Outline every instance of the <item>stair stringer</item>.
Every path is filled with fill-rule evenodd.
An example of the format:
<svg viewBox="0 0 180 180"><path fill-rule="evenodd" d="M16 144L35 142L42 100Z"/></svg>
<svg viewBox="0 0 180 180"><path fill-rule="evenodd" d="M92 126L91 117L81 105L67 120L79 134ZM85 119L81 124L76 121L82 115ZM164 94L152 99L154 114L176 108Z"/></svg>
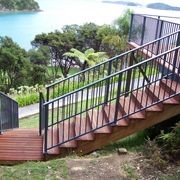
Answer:
<svg viewBox="0 0 180 180"><path fill-rule="evenodd" d="M143 130L166 120L179 114L180 114L180 105L166 104L164 104L163 111L161 112L146 112L146 119L144 120L131 120L128 126L126 127L122 127L114 126L111 134L97 134L94 141L88 142L90 141L78 141L78 145L76 149L74 149L74 152L79 155L82 155L87 154L103 147L104 146L128 136L137 132Z"/></svg>

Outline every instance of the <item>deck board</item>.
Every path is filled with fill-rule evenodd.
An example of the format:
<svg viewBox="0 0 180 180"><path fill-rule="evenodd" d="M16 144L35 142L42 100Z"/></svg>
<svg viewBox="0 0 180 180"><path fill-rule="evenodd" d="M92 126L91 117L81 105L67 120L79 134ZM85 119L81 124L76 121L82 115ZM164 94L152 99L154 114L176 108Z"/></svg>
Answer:
<svg viewBox="0 0 180 180"><path fill-rule="evenodd" d="M21 161L38 160L42 160L43 158L43 141L42 137L38 135L38 130L34 129L13 129L15 130L10 130L6 132L2 133L2 135L0 135L0 161Z"/></svg>

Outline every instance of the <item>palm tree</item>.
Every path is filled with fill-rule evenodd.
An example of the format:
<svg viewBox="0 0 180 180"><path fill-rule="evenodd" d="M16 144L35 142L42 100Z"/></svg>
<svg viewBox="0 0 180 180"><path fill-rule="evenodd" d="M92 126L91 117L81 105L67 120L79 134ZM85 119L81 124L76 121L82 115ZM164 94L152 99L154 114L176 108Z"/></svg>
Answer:
<svg viewBox="0 0 180 180"><path fill-rule="evenodd" d="M106 53L107 52L95 52L95 50L93 48L87 49L84 53L74 48L73 48L68 52L64 53L63 56L66 56L70 58L74 58L79 66L80 66L82 70L83 70L88 67L91 67L107 59L108 59L108 57Z"/></svg>

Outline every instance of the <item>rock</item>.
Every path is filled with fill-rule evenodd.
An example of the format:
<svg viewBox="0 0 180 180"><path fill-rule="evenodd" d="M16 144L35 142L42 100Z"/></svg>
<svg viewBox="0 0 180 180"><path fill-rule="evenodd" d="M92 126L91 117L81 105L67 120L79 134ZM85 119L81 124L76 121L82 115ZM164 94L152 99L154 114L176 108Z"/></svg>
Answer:
<svg viewBox="0 0 180 180"><path fill-rule="evenodd" d="M119 155L127 154L128 152L126 148L119 148L117 152L118 152Z"/></svg>
<svg viewBox="0 0 180 180"><path fill-rule="evenodd" d="M99 157L99 154L97 152L93 152L92 155L95 157Z"/></svg>
<svg viewBox="0 0 180 180"><path fill-rule="evenodd" d="M82 167L74 167L70 169L73 171L83 171L85 169Z"/></svg>

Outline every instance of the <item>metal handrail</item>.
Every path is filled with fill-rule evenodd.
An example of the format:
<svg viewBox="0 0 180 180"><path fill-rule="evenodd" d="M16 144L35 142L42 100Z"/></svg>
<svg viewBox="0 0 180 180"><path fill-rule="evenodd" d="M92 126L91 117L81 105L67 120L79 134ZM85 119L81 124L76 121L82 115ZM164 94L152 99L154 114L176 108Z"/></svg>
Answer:
<svg viewBox="0 0 180 180"><path fill-rule="evenodd" d="M157 57L152 57L143 61L133 65L124 69L123 69L118 72L112 74L108 76L94 82L90 83L89 84L84 86L80 88L70 92L59 97L53 99L44 103L44 106L51 104L54 102L55 102L63 98L65 98L65 97L78 92L83 90L84 89L88 88L101 82L102 81L104 81L118 75L127 71L131 69L136 68L143 65L144 64L148 62L161 57L166 54L176 50L180 48L180 46L179 46L175 48L174 48L163 53L156 56Z"/></svg>

